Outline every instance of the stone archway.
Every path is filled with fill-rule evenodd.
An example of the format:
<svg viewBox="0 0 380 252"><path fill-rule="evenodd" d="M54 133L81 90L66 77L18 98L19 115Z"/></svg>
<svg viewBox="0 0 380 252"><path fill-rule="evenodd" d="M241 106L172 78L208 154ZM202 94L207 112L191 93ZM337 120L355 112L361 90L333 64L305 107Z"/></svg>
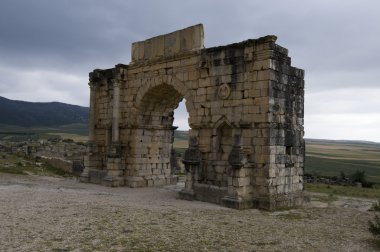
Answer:
<svg viewBox="0 0 380 252"><path fill-rule="evenodd" d="M239 209L255 207L268 209L302 204L304 153L303 126L304 71L291 66L287 49L277 45L275 36L268 36L225 46L204 49L203 44L203 25L198 25L132 44L132 62L128 65L120 64L111 69L101 70L97 69L90 73L90 140L81 181L99 183L111 186L127 186L134 187L157 186L176 182L176 177L171 174L170 163L171 148L173 140L173 111L185 97L191 130L188 149L185 153L183 161L187 170L186 185L180 196L185 199L207 201Z"/></svg>
<svg viewBox="0 0 380 252"><path fill-rule="evenodd" d="M131 149L128 154L129 158L125 161L128 168L125 175L125 185L133 187L155 186L176 183L178 178L172 174L171 161L175 127L173 127L174 111L182 99L190 93L180 84L173 85L169 78L161 78L158 82L152 81L152 84L140 88L136 96L136 115L135 130L130 133L135 137L130 142ZM191 102L187 102L188 110L191 111Z"/></svg>

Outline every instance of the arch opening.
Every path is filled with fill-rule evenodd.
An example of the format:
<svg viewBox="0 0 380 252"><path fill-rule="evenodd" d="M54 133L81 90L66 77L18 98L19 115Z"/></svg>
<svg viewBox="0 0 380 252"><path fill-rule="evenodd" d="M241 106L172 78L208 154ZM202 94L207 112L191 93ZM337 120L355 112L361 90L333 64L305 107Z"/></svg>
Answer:
<svg viewBox="0 0 380 252"><path fill-rule="evenodd" d="M186 173L184 163L182 162L184 155L185 151L189 148L189 129L190 129L188 121L189 115L186 108L186 99L183 99L178 106L174 111L174 120L173 124L177 127L174 133L174 137L172 153L171 157L173 170L174 170L174 174L178 175L182 175Z"/></svg>
<svg viewBox="0 0 380 252"><path fill-rule="evenodd" d="M139 177L144 179L136 186L158 186L166 184L172 184L176 182L177 178L176 173L181 172L180 156L173 147L175 131L178 127L173 126L174 118L174 111L179 105L185 97L172 86L164 83L148 89L142 97L137 108L137 127L133 135L131 153L129 163L127 160L128 172L127 177ZM137 183L133 182L130 186L133 186Z"/></svg>

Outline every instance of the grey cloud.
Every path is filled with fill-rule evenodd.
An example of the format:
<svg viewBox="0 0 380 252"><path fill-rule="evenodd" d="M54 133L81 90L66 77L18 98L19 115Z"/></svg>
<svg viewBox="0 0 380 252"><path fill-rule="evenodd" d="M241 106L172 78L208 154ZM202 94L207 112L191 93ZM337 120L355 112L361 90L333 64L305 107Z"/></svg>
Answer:
<svg viewBox="0 0 380 252"><path fill-rule="evenodd" d="M305 98L307 102L305 108L305 114L321 115L334 114L355 114L359 115L370 114L374 114L379 113L380 101L378 98L380 95L380 87L375 89L355 87L357 88L353 88L335 89L327 91L312 93L306 93Z"/></svg>
<svg viewBox="0 0 380 252"><path fill-rule="evenodd" d="M43 62L38 61L39 56L49 62L47 66L59 67L59 64L73 66L67 70L82 68L88 69L90 65L111 66L119 62L129 63L131 42L174 30L200 22L205 24L206 46L214 46L270 34L278 35L279 43L289 48L295 63L312 71L331 71L335 69L354 69L371 67L376 68L380 66L375 55L379 55L380 35L376 26L380 19L377 14L380 6L375 1L345 2L344 6L338 1L320 1L316 2L296 1L241 1L234 3L227 1L94 1L84 0L72 2L40 0L30 1L13 1L5 0L0 11L0 23L1 41L0 55L17 64L23 64L22 56L27 58L24 64L33 65L28 59L37 59L37 64L44 66Z"/></svg>
<svg viewBox="0 0 380 252"><path fill-rule="evenodd" d="M363 70L346 70L334 70L323 72L319 72L311 71L310 73L306 72L306 88L307 92L313 92L311 93L330 91L330 90L346 88L371 88L373 89L380 88L379 82L380 78L380 72L376 70L369 69Z"/></svg>

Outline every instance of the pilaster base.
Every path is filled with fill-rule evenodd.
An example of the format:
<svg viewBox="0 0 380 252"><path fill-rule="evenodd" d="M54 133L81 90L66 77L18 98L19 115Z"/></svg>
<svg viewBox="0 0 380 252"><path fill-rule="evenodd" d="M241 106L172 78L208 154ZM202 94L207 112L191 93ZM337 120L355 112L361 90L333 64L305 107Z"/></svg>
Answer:
<svg viewBox="0 0 380 252"><path fill-rule="evenodd" d="M90 176L89 174L91 169L87 167L85 167L83 171L79 177L79 181L81 182L88 183L90 182Z"/></svg>
<svg viewBox="0 0 380 252"><path fill-rule="evenodd" d="M179 176L175 175L171 175L169 179L170 180L170 184L172 185L176 185L179 181Z"/></svg>
<svg viewBox="0 0 380 252"><path fill-rule="evenodd" d="M193 191L192 190L184 189L179 192L179 197L180 199L192 201L195 200L195 195Z"/></svg>
<svg viewBox="0 0 380 252"><path fill-rule="evenodd" d="M222 198L226 196L227 194L227 188L225 187L221 187L210 185L198 183L193 183L190 188L185 188L179 192L179 196L181 199L188 200L195 200L213 203L217 204L221 204Z"/></svg>
<svg viewBox="0 0 380 252"><path fill-rule="evenodd" d="M89 175L87 170L85 173L86 167L85 169L79 177L79 181L85 183L89 183Z"/></svg>
<svg viewBox="0 0 380 252"><path fill-rule="evenodd" d="M240 210L244 209L248 209L253 208L253 204L252 200L248 199L244 199L237 197L231 196L227 196L223 198L222 199L222 205L229 208L238 209Z"/></svg>
<svg viewBox="0 0 380 252"><path fill-rule="evenodd" d="M105 177L104 177L102 181L102 185L113 187L116 187L125 185L125 182L123 176L123 171L121 163L121 158L117 157L108 157L107 166L107 173Z"/></svg>
<svg viewBox="0 0 380 252"><path fill-rule="evenodd" d="M111 187L115 187L124 186L125 184L125 182L123 178L119 176L108 176L108 175L103 179L102 184L103 185Z"/></svg>
<svg viewBox="0 0 380 252"><path fill-rule="evenodd" d="M310 202L310 196L308 195L302 191L303 192L297 192L280 195L274 195L266 197L257 197L253 199L253 207L256 208L272 211L279 210L283 208L298 207Z"/></svg>
<svg viewBox="0 0 380 252"><path fill-rule="evenodd" d="M147 185L147 184L146 180L141 177L133 176L129 176L125 178L125 186L131 187L133 188L142 187L146 187Z"/></svg>

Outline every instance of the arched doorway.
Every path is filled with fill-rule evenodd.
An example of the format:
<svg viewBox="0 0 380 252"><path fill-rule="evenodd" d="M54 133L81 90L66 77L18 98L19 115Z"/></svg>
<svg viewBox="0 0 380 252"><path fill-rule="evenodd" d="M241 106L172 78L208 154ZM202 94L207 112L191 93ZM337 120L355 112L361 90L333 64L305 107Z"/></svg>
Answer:
<svg viewBox="0 0 380 252"><path fill-rule="evenodd" d="M172 160L172 154L175 127L173 126L174 112L178 105L185 96L182 94L171 85L166 83L162 83L152 87L144 93L140 100L136 102L136 117L135 128L132 132L133 137L129 141L130 148L126 162L127 169L125 174L127 186L136 187L155 186L176 183L176 177L173 173Z"/></svg>

